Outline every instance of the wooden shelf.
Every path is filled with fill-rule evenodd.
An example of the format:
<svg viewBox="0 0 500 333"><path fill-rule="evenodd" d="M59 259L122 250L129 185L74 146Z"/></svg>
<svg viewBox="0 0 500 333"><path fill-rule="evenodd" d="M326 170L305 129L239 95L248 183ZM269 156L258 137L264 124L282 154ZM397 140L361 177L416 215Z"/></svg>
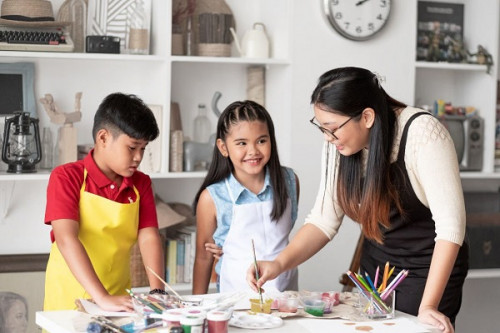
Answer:
<svg viewBox="0 0 500 333"><path fill-rule="evenodd" d="M452 70L475 71L483 71L486 73L487 69L486 65L459 63L437 62L432 62L416 61L414 66L418 69L419 68L435 69Z"/></svg>
<svg viewBox="0 0 500 333"><path fill-rule="evenodd" d="M289 65L290 61L286 59L262 58L254 58L232 57L215 57L193 56L172 56L171 60L174 64L175 62L182 63L221 63L226 65L229 64L250 64L273 65Z"/></svg>
<svg viewBox="0 0 500 333"><path fill-rule="evenodd" d="M4 171L0 173L0 181L24 181L43 180L45 181L49 179L50 171L39 171L35 173L16 174L8 173ZM160 173L148 174L153 179L194 179L203 178L207 175L205 171L195 172L176 172Z"/></svg>
<svg viewBox="0 0 500 333"><path fill-rule="evenodd" d="M41 52L19 51L0 51L0 57L5 58L13 58L13 60L17 60L21 58L44 59L50 59L59 60L63 59L88 60L102 60L125 61L135 61L146 62L144 61L160 62L165 61L165 58L157 55L141 55L119 54L91 53L56 52Z"/></svg>
<svg viewBox="0 0 500 333"><path fill-rule="evenodd" d="M489 269L470 269L467 276L467 279L472 279L493 278L500 278L500 268L493 268Z"/></svg>

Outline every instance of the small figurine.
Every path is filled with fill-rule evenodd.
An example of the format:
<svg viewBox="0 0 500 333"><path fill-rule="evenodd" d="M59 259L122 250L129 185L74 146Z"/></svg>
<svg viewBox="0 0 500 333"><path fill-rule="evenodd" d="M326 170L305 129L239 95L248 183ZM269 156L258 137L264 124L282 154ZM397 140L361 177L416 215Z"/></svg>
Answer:
<svg viewBox="0 0 500 333"><path fill-rule="evenodd" d="M487 72L489 75L491 68L493 64L493 60L492 56L482 45L478 45L477 52L473 54L468 53L471 57L475 57L476 58L476 62L475 63L482 65L487 65Z"/></svg>
<svg viewBox="0 0 500 333"><path fill-rule="evenodd" d="M45 94L45 97L40 99L41 102L52 123L60 125L58 136L58 165L70 162L73 162L77 160L77 129L73 127L73 123L80 121L82 116L81 109L81 99L82 93L78 92L75 96L75 111L68 113L60 112L51 94Z"/></svg>

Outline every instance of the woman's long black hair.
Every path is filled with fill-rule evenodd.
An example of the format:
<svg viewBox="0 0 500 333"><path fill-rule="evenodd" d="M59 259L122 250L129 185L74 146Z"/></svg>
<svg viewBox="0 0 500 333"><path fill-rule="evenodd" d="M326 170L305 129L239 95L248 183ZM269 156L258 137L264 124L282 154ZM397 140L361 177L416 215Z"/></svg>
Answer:
<svg viewBox="0 0 500 333"><path fill-rule="evenodd" d="M337 184L337 193L340 205L347 215L362 225L363 232L367 238L375 240L381 244L383 240L380 229L380 223L387 228L390 224L388 219L392 203L402 212L398 194L390 178L390 161L396 125L396 115L395 110L407 106L403 103L398 101L389 96L381 86L377 75L366 69L354 67L345 67L331 70L321 76L311 98L311 103L322 110L347 116L353 117L353 121L359 121L362 111L367 108L372 108L375 112L374 122L370 132L370 138L365 177L363 174L363 166L362 151L350 156L343 156L337 152L339 166Z"/></svg>
<svg viewBox="0 0 500 333"><path fill-rule="evenodd" d="M283 173L279 159L273 122L270 115L264 107L253 101L246 100L244 101L237 101L227 106L218 119L216 138L225 141L230 131L232 126L244 121L261 121L267 125L270 137L271 147L271 155L267 165L273 190L273 209L271 213L272 220L278 220L283 214L286 208L288 196ZM216 145L214 145L213 156L207 175L196 195L193 205L195 211L200 196L204 189L210 185L223 180L229 176L234 169L231 159L223 156Z"/></svg>

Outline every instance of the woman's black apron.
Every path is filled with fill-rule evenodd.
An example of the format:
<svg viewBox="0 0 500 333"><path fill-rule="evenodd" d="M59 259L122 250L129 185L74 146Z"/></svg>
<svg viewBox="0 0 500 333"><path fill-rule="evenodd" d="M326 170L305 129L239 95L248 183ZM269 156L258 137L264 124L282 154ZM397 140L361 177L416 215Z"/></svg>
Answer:
<svg viewBox="0 0 500 333"><path fill-rule="evenodd" d="M408 121L402 134L397 161L391 165L391 178L398 191L403 210L403 216L393 205L390 215L390 221L391 225L389 229L381 228L385 244L381 245L373 241L365 239L363 245L360 272L367 272L373 277L378 265L381 273L386 262L395 267L392 277L396 276L402 269L409 269L409 275L396 289L396 309L400 311L414 315L418 315L418 311L423 294L435 244L435 226L430 209L424 206L417 197L410 183L404 160L408 129L412 121L420 115L430 115L422 111L412 116ZM461 306L462 288L468 269L468 246L465 241L460 249L453 269L438 309L454 322Z"/></svg>

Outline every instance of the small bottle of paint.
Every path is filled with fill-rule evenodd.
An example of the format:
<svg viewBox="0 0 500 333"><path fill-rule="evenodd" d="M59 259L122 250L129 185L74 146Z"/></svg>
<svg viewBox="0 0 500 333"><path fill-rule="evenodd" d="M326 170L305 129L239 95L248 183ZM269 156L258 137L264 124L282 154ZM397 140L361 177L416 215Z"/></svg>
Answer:
<svg viewBox="0 0 500 333"><path fill-rule="evenodd" d="M205 317L201 315L197 315L192 314L188 315L184 315L181 319L180 322L183 329L184 329L184 333L204 333L204 327Z"/></svg>
<svg viewBox="0 0 500 333"><path fill-rule="evenodd" d="M208 329L208 333L228 333L228 328L229 320L231 316L231 311L213 310L207 313Z"/></svg>
<svg viewBox="0 0 500 333"><path fill-rule="evenodd" d="M161 316L164 322L166 322L167 326L165 327L180 327L181 325L180 321L183 316L183 312L179 309L170 309L163 311L162 316Z"/></svg>

